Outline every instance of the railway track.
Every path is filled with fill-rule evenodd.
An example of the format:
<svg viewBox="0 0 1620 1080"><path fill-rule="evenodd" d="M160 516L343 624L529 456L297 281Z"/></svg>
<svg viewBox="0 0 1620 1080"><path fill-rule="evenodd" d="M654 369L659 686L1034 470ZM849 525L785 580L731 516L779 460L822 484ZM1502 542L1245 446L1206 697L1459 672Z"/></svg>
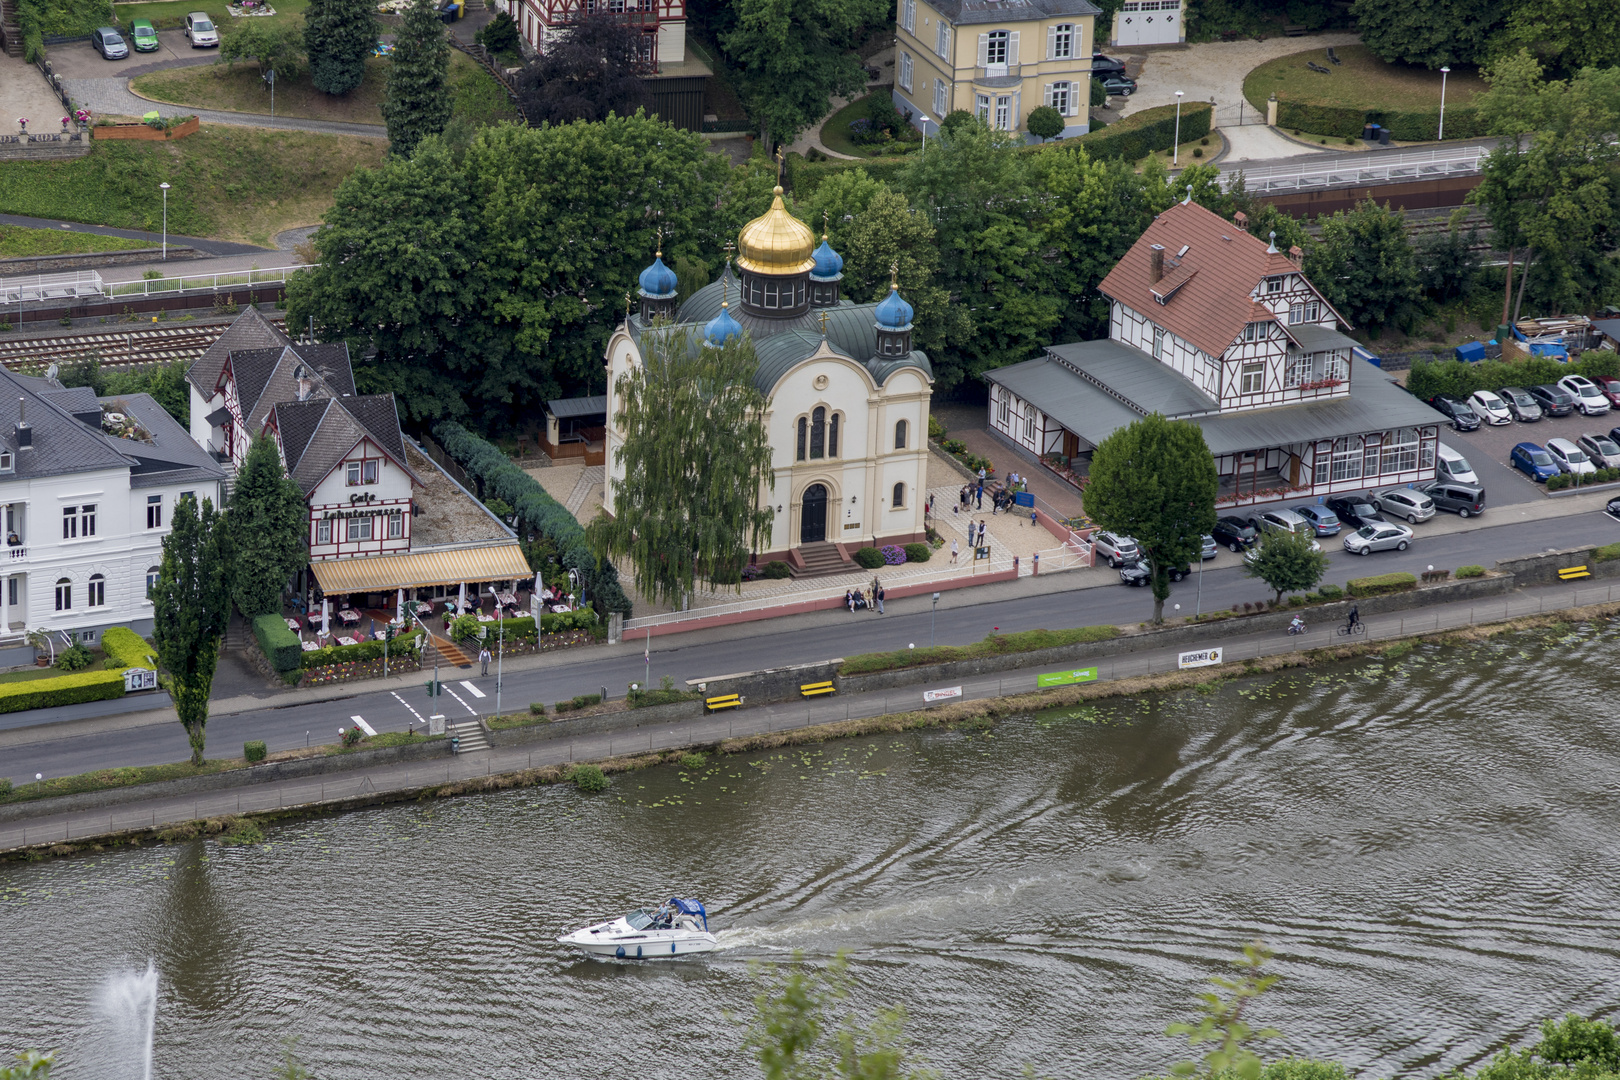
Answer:
<svg viewBox="0 0 1620 1080"><path fill-rule="evenodd" d="M29 373L37 373L52 364L76 363L94 355L105 368L132 368L180 361L188 363L201 355L223 332L229 323L209 325L176 326L122 330L105 330L48 337L0 338L0 366Z"/></svg>

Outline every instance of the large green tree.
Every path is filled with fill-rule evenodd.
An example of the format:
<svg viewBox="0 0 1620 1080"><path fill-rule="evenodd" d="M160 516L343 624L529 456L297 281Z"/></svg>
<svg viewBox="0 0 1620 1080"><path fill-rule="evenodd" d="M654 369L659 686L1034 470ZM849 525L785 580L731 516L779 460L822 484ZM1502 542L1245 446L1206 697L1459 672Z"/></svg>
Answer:
<svg viewBox="0 0 1620 1080"><path fill-rule="evenodd" d="M1275 591L1274 602L1280 603L1285 592L1310 592L1320 581L1328 568L1328 558L1314 539L1302 532L1267 531L1262 534L1260 546L1244 559L1244 574L1262 581Z"/></svg>
<svg viewBox="0 0 1620 1080"><path fill-rule="evenodd" d="M640 25L625 22L622 17L603 11L573 23L566 35L555 35L540 54L518 75L517 86L524 113L530 123L564 123L580 120L602 120L611 114L630 115L653 103L642 77L639 46L645 39Z"/></svg>
<svg viewBox="0 0 1620 1080"><path fill-rule="evenodd" d="M312 0L305 13L304 46L310 63L312 82L316 89L331 95L346 94L360 86L364 79L367 58L371 56L379 38L380 28L372 0Z"/></svg>
<svg viewBox="0 0 1620 1080"><path fill-rule="evenodd" d="M229 582L230 553L223 518L215 510L211 500L204 499L199 510L195 497L186 494L176 504L170 532L164 539L158 580L150 596L154 606L153 639L161 667L167 672L178 716L189 737L193 765L202 765L209 694L230 609Z"/></svg>
<svg viewBox="0 0 1620 1080"><path fill-rule="evenodd" d="M218 57L218 61L233 64L239 60L252 60L262 76L274 68L277 79L292 78L304 53L304 41L296 25L269 19L249 18L222 36Z"/></svg>
<svg viewBox="0 0 1620 1080"><path fill-rule="evenodd" d="M1376 332L1385 326L1409 323L1421 310L1422 294L1415 252L1406 232L1403 214L1367 199L1348 213L1341 211L1321 223L1320 240L1305 253L1304 270L1307 277L1352 325Z"/></svg>
<svg viewBox="0 0 1620 1080"><path fill-rule="evenodd" d="M1536 0L1517 4L1493 43L1493 50L1502 56L1523 48L1548 68L1569 72L1590 66L1610 66L1620 60L1620 5L1611 0Z"/></svg>
<svg viewBox="0 0 1620 1080"><path fill-rule="evenodd" d="M1474 0L1355 0L1352 11L1364 44L1385 61L1423 65L1432 69L1446 65L1477 64L1485 60L1492 35L1502 26L1513 5L1504 3L1479 3Z"/></svg>
<svg viewBox="0 0 1620 1080"><path fill-rule="evenodd" d="M1163 622L1163 606L1170 593L1169 571L1202 558L1202 536L1214 529L1218 474L1201 429L1192 422L1168 420L1157 412L1113 432L1095 449L1083 498L1085 513L1103 529L1131 536L1141 545L1150 567L1155 623Z"/></svg>
<svg viewBox="0 0 1620 1080"><path fill-rule="evenodd" d="M644 362L617 380L614 397L619 409L609 422L622 425L624 440L615 451L615 464L624 470L624 479L612 479L614 516L601 516L587 528L587 537L600 556L628 557L634 568L636 589L650 599L678 606L691 595L697 576L716 584L735 584L750 554L771 543L774 511L760 502L762 490L775 488L771 452L764 416L769 401L751 382L759 364L751 340L743 334L718 347L698 342L684 329L670 328L642 336Z"/></svg>
<svg viewBox="0 0 1620 1080"><path fill-rule="evenodd" d="M442 133L449 122L452 110L452 96L448 84L450 46L444 25L439 21L433 0L414 0L407 9L393 50L386 92L381 108L390 142L390 155L409 157L424 138Z"/></svg>
<svg viewBox="0 0 1620 1080"><path fill-rule="evenodd" d="M308 509L299 486L285 474L274 439L262 434L253 441L245 461L234 482L225 523L231 553L231 593L237 607L247 619L279 611L282 593L290 578L307 562Z"/></svg>

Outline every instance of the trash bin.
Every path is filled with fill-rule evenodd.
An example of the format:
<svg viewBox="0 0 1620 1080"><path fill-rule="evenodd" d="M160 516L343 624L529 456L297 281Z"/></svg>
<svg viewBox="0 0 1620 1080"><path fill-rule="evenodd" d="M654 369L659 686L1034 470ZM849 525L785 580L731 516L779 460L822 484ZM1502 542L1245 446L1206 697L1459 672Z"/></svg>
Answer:
<svg viewBox="0 0 1620 1080"><path fill-rule="evenodd" d="M1378 130L1378 141L1381 146L1389 146L1391 142L1391 133L1389 129L1381 127Z"/></svg>
<svg viewBox="0 0 1620 1080"><path fill-rule="evenodd" d="M1374 141L1377 137L1378 125L1370 123L1364 125L1362 136L1363 141Z"/></svg>

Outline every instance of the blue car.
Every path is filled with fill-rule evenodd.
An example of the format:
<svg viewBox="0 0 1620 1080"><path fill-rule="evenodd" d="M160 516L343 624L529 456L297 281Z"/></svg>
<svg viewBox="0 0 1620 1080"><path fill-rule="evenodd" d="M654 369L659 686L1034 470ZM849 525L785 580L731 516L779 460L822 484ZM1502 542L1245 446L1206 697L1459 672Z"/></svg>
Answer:
<svg viewBox="0 0 1620 1080"><path fill-rule="evenodd" d="M1541 446L1528 442L1523 442L1514 446L1510 456L1510 464L1538 482L1544 482L1551 477L1559 475L1561 471L1549 453Z"/></svg>
<svg viewBox="0 0 1620 1080"><path fill-rule="evenodd" d="M1316 536L1320 537L1337 535L1341 529L1341 523L1337 516L1325 506L1312 504L1294 507L1294 512L1304 518L1312 527Z"/></svg>

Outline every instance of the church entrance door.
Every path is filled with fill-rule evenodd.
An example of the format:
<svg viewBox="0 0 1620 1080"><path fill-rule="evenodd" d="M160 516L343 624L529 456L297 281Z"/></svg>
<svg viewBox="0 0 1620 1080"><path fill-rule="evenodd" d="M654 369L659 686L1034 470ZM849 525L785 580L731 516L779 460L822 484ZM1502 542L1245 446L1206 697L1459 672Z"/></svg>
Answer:
<svg viewBox="0 0 1620 1080"><path fill-rule="evenodd" d="M803 497L801 518L800 543L805 544L823 542L826 538L826 516L828 492L824 485L814 484L806 490Z"/></svg>

